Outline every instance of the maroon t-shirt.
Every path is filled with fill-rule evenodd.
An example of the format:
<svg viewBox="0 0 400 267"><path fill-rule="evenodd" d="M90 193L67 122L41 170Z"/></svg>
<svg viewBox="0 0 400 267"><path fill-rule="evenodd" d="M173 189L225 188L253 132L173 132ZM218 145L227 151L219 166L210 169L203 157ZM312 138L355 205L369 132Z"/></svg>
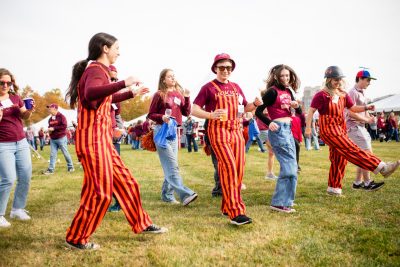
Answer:
<svg viewBox="0 0 400 267"><path fill-rule="evenodd" d="M210 82L202 87L199 93L195 99L193 103L199 106L208 112L214 111L216 109L217 99L218 92L214 85ZM246 106L248 102L247 101L242 90L237 83L230 82L226 83L222 83L215 79L213 82L215 82L224 94L229 95L233 95L235 92L235 88L239 96L243 99L241 104L239 100L239 104Z"/></svg>
<svg viewBox="0 0 400 267"><path fill-rule="evenodd" d="M259 129L261 131L269 130L269 129L268 125L267 125L261 121L257 116L256 118L256 122Z"/></svg>
<svg viewBox="0 0 400 267"><path fill-rule="evenodd" d="M162 118L165 114L165 109L171 109L171 116L175 118L178 125L182 125L182 116L188 116L191 111L191 105L189 97L185 97L180 93L176 91L168 91L164 101L160 94L160 92L156 92L153 97L149 110L148 118L154 121L158 124L163 124Z"/></svg>
<svg viewBox="0 0 400 267"><path fill-rule="evenodd" d="M323 90L317 92L314 96L311 103L311 107L317 109L320 115L324 115L328 113L329 102L332 101L332 97L328 93ZM345 96L340 96L340 98L344 97L345 99L345 105L347 109L351 108L354 104L354 103L348 94L346 92Z"/></svg>
<svg viewBox="0 0 400 267"><path fill-rule="evenodd" d="M67 132L66 131L67 125L67 121L65 116L59 112L55 115L50 116L49 121L49 128L52 127L54 128L54 131L51 131L50 134L50 138L53 139L58 139L63 137L66 136Z"/></svg>
<svg viewBox="0 0 400 267"><path fill-rule="evenodd" d="M21 140L26 137L23 130L23 126L21 116L20 108L24 106L23 102L19 96L10 94L9 97L13 105L9 107L5 108L0 101L0 105L3 109L3 116L0 122L0 142L16 142Z"/></svg>
<svg viewBox="0 0 400 267"><path fill-rule="evenodd" d="M291 103L292 99L290 90L287 87L283 90L279 89L275 87L275 88L271 90L276 90L277 94L276 100L275 101L271 106L267 106L268 113L271 120L275 120L275 119L287 117L291 117Z"/></svg>

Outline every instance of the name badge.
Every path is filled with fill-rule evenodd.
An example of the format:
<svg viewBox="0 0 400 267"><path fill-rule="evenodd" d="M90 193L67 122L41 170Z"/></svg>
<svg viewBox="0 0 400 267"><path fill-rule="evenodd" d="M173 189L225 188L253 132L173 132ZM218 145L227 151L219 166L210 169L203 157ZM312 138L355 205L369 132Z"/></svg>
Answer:
<svg viewBox="0 0 400 267"><path fill-rule="evenodd" d="M179 106L181 105L181 101L178 97L174 97L174 103Z"/></svg>
<svg viewBox="0 0 400 267"><path fill-rule="evenodd" d="M243 114L244 112L244 105L238 105L238 112L239 114Z"/></svg>
<svg viewBox="0 0 400 267"><path fill-rule="evenodd" d="M1 101L2 106L4 109L7 108L12 107L14 105L12 101L10 99L6 99L6 100Z"/></svg>
<svg viewBox="0 0 400 267"><path fill-rule="evenodd" d="M242 95L239 95L238 100L239 104L242 105L243 103L243 99Z"/></svg>
<svg viewBox="0 0 400 267"><path fill-rule="evenodd" d="M54 120L56 119L56 116L52 116L51 119Z"/></svg>
<svg viewBox="0 0 400 267"><path fill-rule="evenodd" d="M111 105L113 109L113 110L117 110L118 108L116 104L114 103L111 104Z"/></svg>
<svg viewBox="0 0 400 267"><path fill-rule="evenodd" d="M337 95L335 95L332 100L333 103L337 104L339 100L339 96Z"/></svg>

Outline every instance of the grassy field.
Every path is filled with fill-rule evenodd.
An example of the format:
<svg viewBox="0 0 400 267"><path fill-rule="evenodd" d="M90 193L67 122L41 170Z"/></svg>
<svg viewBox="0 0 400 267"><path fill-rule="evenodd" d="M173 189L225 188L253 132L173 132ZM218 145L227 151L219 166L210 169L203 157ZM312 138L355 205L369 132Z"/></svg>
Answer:
<svg viewBox="0 0 400 267"><path fill-rule="evenodd" d="M107 214L100 226L92 237L92 241L99 243L103 247L98 251L85 252L67 250L64 244L65 233L79 204L83 172L78 166L75 173L70 174L66 172L65 162L60 152L61 163L53 176L40 175L48 163L42 159L33 158L33 175L27 208L33 219L28 222L13 221L10 228L0 230L0 266L400 266L400 170L387 180L384 188L376 192L361 192L352 190L351 185L355 172L354 165L348 164L343 192L346 198L329 197L326 192L329 163L327 147L322 147L322 151L301 151L301 163L302 171L298 179L296 214L283 214L270 211L269 206L276 182L264 180L267 154L258 153L254 145L248 155L244 182L247 187L242 194L247 207L247 214L253 218L253 224L238 227L229 224L228 219L222 216L219 209L220 199L211 197L213 178L211 159L202 152L188 154L186 150L180 150L180 167L185 183L199 194L198 200L187 207L165 204L160 201L160 192L163 176L157 154L144 151L133 151L127 146L122 146L122 157L140 183L143 204L155 223L169 228L169 233L162 235L133 235L122 212ZM396 143L373 143L375 154L388 161L400 158L400 145ZM48 160L49 147L41 154ZM76 163L74 147L69 147L73 158ZM6 211L8 219L11 203ZM278 163L274 166L278 174ZM384 179L380 175L376 180Z"/></svg>

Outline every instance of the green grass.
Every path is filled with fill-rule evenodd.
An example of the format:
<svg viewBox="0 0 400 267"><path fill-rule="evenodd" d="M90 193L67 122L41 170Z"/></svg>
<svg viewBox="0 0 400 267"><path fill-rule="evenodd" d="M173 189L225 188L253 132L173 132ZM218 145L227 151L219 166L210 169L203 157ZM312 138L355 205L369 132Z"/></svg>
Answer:
<svg viewBox="0 0 400 267"><path fill-rule="evenodd" d="M128 146L122 146L122 157L140 183L143 205L155 223L169 228L169 233L162 235L137 235L132 233L123 213L107 214L91 240L102 245L101 250L88 252L67 250L64 245L65 233L79 204L83 173L79 166L74 174L67 173L64 160L60 152L61 163L53 176L40 175L47 166L47 162L33 157L33 175L27 208L33 218L30 222L11 221L11 228L0 230L0 266L400 266L400 194L399 171L386 181L386 186L378 192L361 192L352 190L351 185L355 172L355 166L348 164L343 192L346 198L330 197L326 193L329 164L327 147L322 147L322 151L301 151L301 166L303 170L298 179L296 206L298 212L294 214L283 214L270 211L269 206L276 182L264 180L267 155L257 152L253 146L247 159L244 182L248 188L242 194L247 207L247 214L253 218L253 224L238 227L230 225L228 219L220 214L220 199L210 197L213 184L213 170L210 158L202 152L189 154L184 149L179 152L181 173L185 183L199 194L198 200L187 207L165 204L160 201L160 190L163 178L161 167L156 153L130 150ZM373 143L375 154L388 161L400 158L399 143ZM46 159L49 155L49 146L42 154ZM69 147L73 158L76 163L74 147ZM8 203L7 218L12 204ZM276 161L275 169L278 174L278 165ZM380 175L376 180L384 179Z"/></svg>

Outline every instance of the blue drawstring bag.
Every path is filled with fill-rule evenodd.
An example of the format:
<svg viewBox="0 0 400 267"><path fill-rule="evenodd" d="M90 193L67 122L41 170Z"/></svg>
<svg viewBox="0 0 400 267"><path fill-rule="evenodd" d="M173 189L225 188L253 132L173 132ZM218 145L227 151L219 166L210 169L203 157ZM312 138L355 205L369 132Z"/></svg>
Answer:
<svg viewBox="0 0 400 267"><path fill-rule="evenodd" d="M249 139L252 140L260 134L260 131L257 124L254 119L250 119L252 120L249 123L249 128L248 132L249 136Z"/></svg>
<svg viewBox="0 0 400 267"><path fill-rule="evenodd" d="M170 119L168 124L164 122L160 129L154 137L154 141L157 147L166 148L167 146L167 140L174 140L176 137L176 132L177 124L175 119L171 118Z"/></svg>

